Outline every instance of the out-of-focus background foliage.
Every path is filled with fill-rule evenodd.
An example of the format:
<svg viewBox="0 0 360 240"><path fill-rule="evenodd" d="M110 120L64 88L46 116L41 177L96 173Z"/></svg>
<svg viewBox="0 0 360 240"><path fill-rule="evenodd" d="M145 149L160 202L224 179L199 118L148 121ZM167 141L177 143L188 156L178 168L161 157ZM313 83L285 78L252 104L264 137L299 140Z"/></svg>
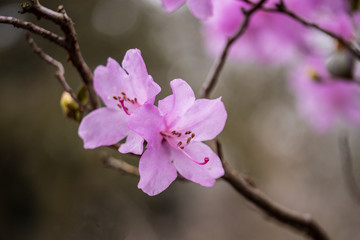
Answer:
<svg viewBox="0 0 360 240"><path fill-rule="evenodd" d="M176 182L160 195L150 198L137 188L137 179L104 167L100 160L100 153L105 150L122 159L119 153L104 148L97 150L84 150L77 134L77 125L63 116L59 104L62 89L54 76L54 69L35 55L24 40L24 31L0 24L0 153L0 239L88 239L249 239L253 240L268 239L280 240L304 238L268 219L250 205L225 182L220 179L213 188L205 188L192 183ZM296 112L294 100L288 90L283 69L228 61L212 97L222 96L228 112L228 119L225 129L219 137L223 144L225 156L238 170L251 176L262 190L279 203L301 212L309 212L318 220L333 239L360 239L360 207L350 198L343 179L337 141L341 128L322 135L316 134ZM107 0L69 1L42 0L42 4L55 10L62 3L75 23L82 52L91 69L104 63L109 56L121 61L126 51L131 48L140 48L149 72L162 88L161 98L170 93L169 82L175 78L183 78L198 92L213 62L203 48L200 24L185 7L171 15L165 14L160 7L160 1L150 0ZM74 89L81 87L79 76L67 61L65 50L35 36L38 44L48 53L63 62L66 69L66 78ZM39 21L33 16L22 16L18 14L20 1L0 0L0 14L24 18L60 33L59 29L43 20ZM350 128L350 136L356 175L359 175L359 128ZM137 159L127 159L136 165Z"/></svg>

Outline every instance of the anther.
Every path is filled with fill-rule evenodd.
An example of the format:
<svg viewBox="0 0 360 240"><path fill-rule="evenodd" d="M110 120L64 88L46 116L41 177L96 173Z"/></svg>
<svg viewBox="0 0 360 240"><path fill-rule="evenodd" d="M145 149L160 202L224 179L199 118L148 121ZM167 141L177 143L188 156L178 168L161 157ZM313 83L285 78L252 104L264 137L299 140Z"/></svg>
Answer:
<svg viewBox="0 0 360 240"><path fill-rule="evenodd" d="M117 106L121 109L122 108L120 104L117 104Z"/></svg>
<svg viewBox="0 0 360 240"><path fill-rule="evenodd" d="M181 133L177 133L178 137L181 137Z"/></svg>
<svg viewBox="0 0 360 240"><path fill-rule="evenodd" d="M185 134L186 135L190 134L192 132L190 131L186 131Z"/></svg>
<svg viewBox="0 0 360 240"><path fill-rule="evenodd" d="M182 144L182 142L180 140L177 145L177 146L181 146Z"/></svg>
<svg viewBox="0 0 360 240"><path fill-rule="evenodd" d="M191 136L191 138L194 138L195 137L195 133L192 133Z"/></svg>
<svg viewBox="0 0 360 240"><path fill-rule="evenodd" d="M176 131L175 130L171 132L174 136L176 133Z"/></svg>
<svg viewBox="0 0 360 240"><path fill-rule="evenodd" d="M121 94L124 96L126 96L126 95L122 90Z"/></svg>
<svg viewBox="0 0 360 240"><path fill-rule="evenodd" d="M189 144L192 139L190 136L187 140L187 144Z"/></svg>
<svg viewBox="0 0 360 240"><path fill-rule="evenodd" d="M113 96L114 101L115 100L117 100L119 99L115 96Z"/></svg>
<svg viewBox="0 0 360 240"><path fill-rule="evenodd" d="M135 96L134 101L137 102L137 98Z"/></svg>
<svg viewBox="0 0 360 240"><path fill-rule="evenodd" d="M179 147L183 150L184 148L184 146Z"/></svg>

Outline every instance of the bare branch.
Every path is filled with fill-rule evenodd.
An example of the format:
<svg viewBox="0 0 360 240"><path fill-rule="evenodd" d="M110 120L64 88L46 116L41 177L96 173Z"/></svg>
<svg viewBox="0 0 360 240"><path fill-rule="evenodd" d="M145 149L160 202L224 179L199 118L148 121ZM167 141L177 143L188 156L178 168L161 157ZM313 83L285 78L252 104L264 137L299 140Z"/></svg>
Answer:
<svg viewBox="0 0 360 240"><path fill-rule="evenodd" d="M42 6L37 0L32 0L29 2L22 4L22 9L21 13L31 13L40 18L44 18L49 20L60 26L65 35L65 49L69 52L69 57L71 61L79 73L84 83L88 90L90 102L93 109L99 108L100 104L97 95L94 89L93 82L93 75L91 70L83 58L77 38L77 36L72 19L67 15L65 9L60 5L57 12Z"/></svg>
<svg viewBox="0 0 360 240"><path fill-rule="evenodd" d="M224 158L221 158L222 163L225 171L225 175L222 178L230 184L245 198L253 204L258 208L266 215L291 228L298 231L303 234L315 240L328 240L329 238L316 221L312 218L310 214L301 214L294 211L290 209L284 207L276 203L271 200L257 188L253 182L248 178L241 175L234 169L230 165ZM219 142L217 142L217 150L220 157L222 154L221 146Z"/></svg>
<svg viewBox="0 0 360 240"><path fill-rule="evenodd" d="M339 137L338 141L340 154L341 154L341 160L343 172L343 176L345 180L348 190L353 199L356 203L360 204L360 189L355 178L352 163L351 150L347 133L344 133L343 135Z"/></svg>
<svg viewBox="0 0 360 240"><path fill-rule="evenodd" d="M138 177L140 176L138 168L130 164L129 164L122 160L116 159L106 154L103 155L102 160L105 166L115 169L124 173Z"/></svg>
<svg viewBox="0 0 360 240"><path fill-rule="evenodd" d="M253 13L254 13L262 7L262 5L268 0L261 0L252 7L251 9L247 10L242 9L243 15L244 13L244 18L238 30L232 37L228 39L226 44L220 56L216 61L214 65L211 69L209 75L207 79L204 83L201 90L201 94L200 94L202 98L208 98L211 92L215 86L218 80L220 74L222 70L227 59L227 58L230 48L235 41L245 32L250 22L250 19Z"/></svg>
<svg viewBox="0 0 360 240"><path fill-rule="evenodd" d="M83 104L79 101L76 95L73 91L72 89L66 81L64 74L65 74L64 68L61 62L58 61L53 58L47 54L40 48L37 45L31 37L29 32L27 32L26 35L26 39L29 44L35 53L48 63L52 65L57 68L56 76L61 84L65 91L69 93L79 106L82 111L84 108Z"/></svg>
<svg viewBox="0 0 360 240"><path fill-rule="evenodd" d="M9 24L13 25L15 27L24 29L29 31L53 42L60 46L65 48L65 38L61 37L54 33L50 31L36 25L30 22L24 21L13 17L5 16L0 16L0 23Z"/></svg>

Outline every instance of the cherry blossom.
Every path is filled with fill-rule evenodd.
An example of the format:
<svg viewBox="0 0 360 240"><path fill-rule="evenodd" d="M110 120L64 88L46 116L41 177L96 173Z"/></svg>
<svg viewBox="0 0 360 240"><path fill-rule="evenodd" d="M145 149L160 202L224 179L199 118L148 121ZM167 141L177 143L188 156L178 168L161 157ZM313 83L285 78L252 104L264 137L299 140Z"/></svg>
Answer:
<svg viewBox="0 0 360 240"><path fill-rule="evenodd" d="M120 146L119 151L123 153L128 153L141 154L143 150L143 138L128 128L129 117L134 114L145 104L153 104L155 100L155 96L160 92L161 88L156 84L148 73L139 49L131 49L127 51L122 63L122 67L113 58L108 58L107 66L98 66L94 72L94 86L95 90L106 106L93 111L84 117L79 127L78 133L84 142L84 148L92 149L101 146L114 144L127 137L126 142Z"/></svg>
<svg viewBox="0 0 360 240"><path fill-rule="evenodd" d="M184 81L180 79L175 79L170 83L173 94L159 101L159 107L149 104L145 104L142 108L138 110L137 114L132 116L129 122L129 128L137 133L147 141L147 147L139 162L140 179L138 187L150 196L158 194L167 188L177 177L177 171L185 178L206 187L212 187L215 183L215 179L223 176L224 172L220 159L207 145L201 142L213 139L223 130L226 121L227 115L225 108L220 98L212 100L206 99L201 99L195 100L194 93L189 85Z"/></svg>
<svg viewBox="0 0 360 240"><path fill-rule="evenodd" d="M212 0L162 0L162 5L166 12L172 12L179 8L180 7L186 2L187 2L189 8L192 13L196 18L201 19L205 19L209 17L213 14L213 7Z"/></svg>

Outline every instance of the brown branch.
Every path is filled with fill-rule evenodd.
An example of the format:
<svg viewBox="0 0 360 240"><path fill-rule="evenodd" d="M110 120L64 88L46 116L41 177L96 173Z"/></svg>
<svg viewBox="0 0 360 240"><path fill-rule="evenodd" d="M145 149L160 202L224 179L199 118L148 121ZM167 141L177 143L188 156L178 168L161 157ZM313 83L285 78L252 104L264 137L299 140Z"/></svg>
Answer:
<svg viewBox="0 0 360 240"><path fill-rule="evenodd" d="M52 10L42 6L37 0L32 0L22 4L22 9L21 13L31 13L40 18L44 18L49 20L60 26L65 35L65 44L64 48L68 51L70 60L73 64L79 73L84 83L87 88L89 95L90 102L93 109L99 108L100 104L93 85L93 75L91 70L83 58L77 38L77 34L74 27L74 24L71 18L67 15L63 6L59 6L58 13Z"/></svg>
<svg viewBox="0 0 360 240"><path fill-rule="evenodd" d="M349 192L353 199L356 203L360 204L360 189L358 185L355 177L354 174L352 163L351 151L349 141L347 134L348 133L345 133L341 136L340 136L338 141L340 154L341 156L341 160L343 172L343 176L347 186Z"/></svg>
<svg viewBox="0 0 360 240"><path fill-rule="evenodd" d="M280 3L276 5L278 12L282 13L288 16L304 25L315 29L335 39L342 45L346 48L355 56L359 59L360 59L360 51L354 46L339 35L336 34L330 31L325 29L314 23L310 22L306 20L289 9L287 7L284 2L285 1L280 1Z"/></svg>
<svg viewBox="0 0 360 240"><path fill-rule="evenodd" d="M65 47L65 38L61 37L54 33L36 25L30 22L24 21L13 17L5 16L0 16L0 23L9 24L14 26L15 27L24 29L29 31L53 42L57 44L62 47Z"/></svg>
<svg viewBox="0 0 360 240"><path fill-rule="evenodd" d="M233 169L227 161L222 157L221 159L225 171L225 175L222 178L230 184L245 198L253 204L258 208L266 215L289 227L294 230L296 230L305 235L315 240L326 240L330 239L314 219L308 214L301 214L289 209L282 206L276 203L271 200L257 188L253 182L247 178L240 175L237 171ZM217 147L219 156L222 156L221 144L217 141Z"/></svg>
<svg viewBox="0 0 360 240"><path fill-rule="evenodd" d="M283 0L279 0L281 1L277 5L276 3L276 8L271 8L261 7L261 10L269 12L278 13L284 14L305 26L313 28L331 37L336 40L347 49L356 57L360 60L360 52L358 48L351 43L346 40L342 37L328 30L321 27L315 23L308 21L295 13L288 8ZM257 4L249 0L241 0L244 2L254 6Z"/></svg>
<svg viewBox="0 0 360 240"><path fill-rule="evenodd" d="M250 9L248 10L242 9L242 11L244 15L244 19L238 30L232 37L228 39L226 44L220 56L216 61L210 71L209 75L207 79L203 85L201 90L201 94L200 94L202 98L208 98L211 92L215 86L218 80L220 74L223 68L227 58L230 48L235 41L245 32L250 22L250 19L253 13L254 13L262 7L262 5L268 0L262 0L257 3Z"/></svg>
<svg viewBox="0 0 360 240"><path fill-rule="evenodd" d="M30 33L28 31L26 34L26 39L28 43L36 54L40 56L43 60L56 68L57 68L56 76L62 86L66 92L68 92L71 96L76 102L79 106L81 111L85 108L84 107L72 89L66 81L65 76L64 77L65 73L62 63L56 60L47 54L40 48L37 45L34 40L30 37Z"/></svg>
<svg viewBox="0 0 360 240"><path fill-rule="evenodd" d="M122 160L116 159L106 154L104 154L102 158L102 161L105 166L115 169L123 173L124 173L138 177L140 177L138 168Z"/></svg>

